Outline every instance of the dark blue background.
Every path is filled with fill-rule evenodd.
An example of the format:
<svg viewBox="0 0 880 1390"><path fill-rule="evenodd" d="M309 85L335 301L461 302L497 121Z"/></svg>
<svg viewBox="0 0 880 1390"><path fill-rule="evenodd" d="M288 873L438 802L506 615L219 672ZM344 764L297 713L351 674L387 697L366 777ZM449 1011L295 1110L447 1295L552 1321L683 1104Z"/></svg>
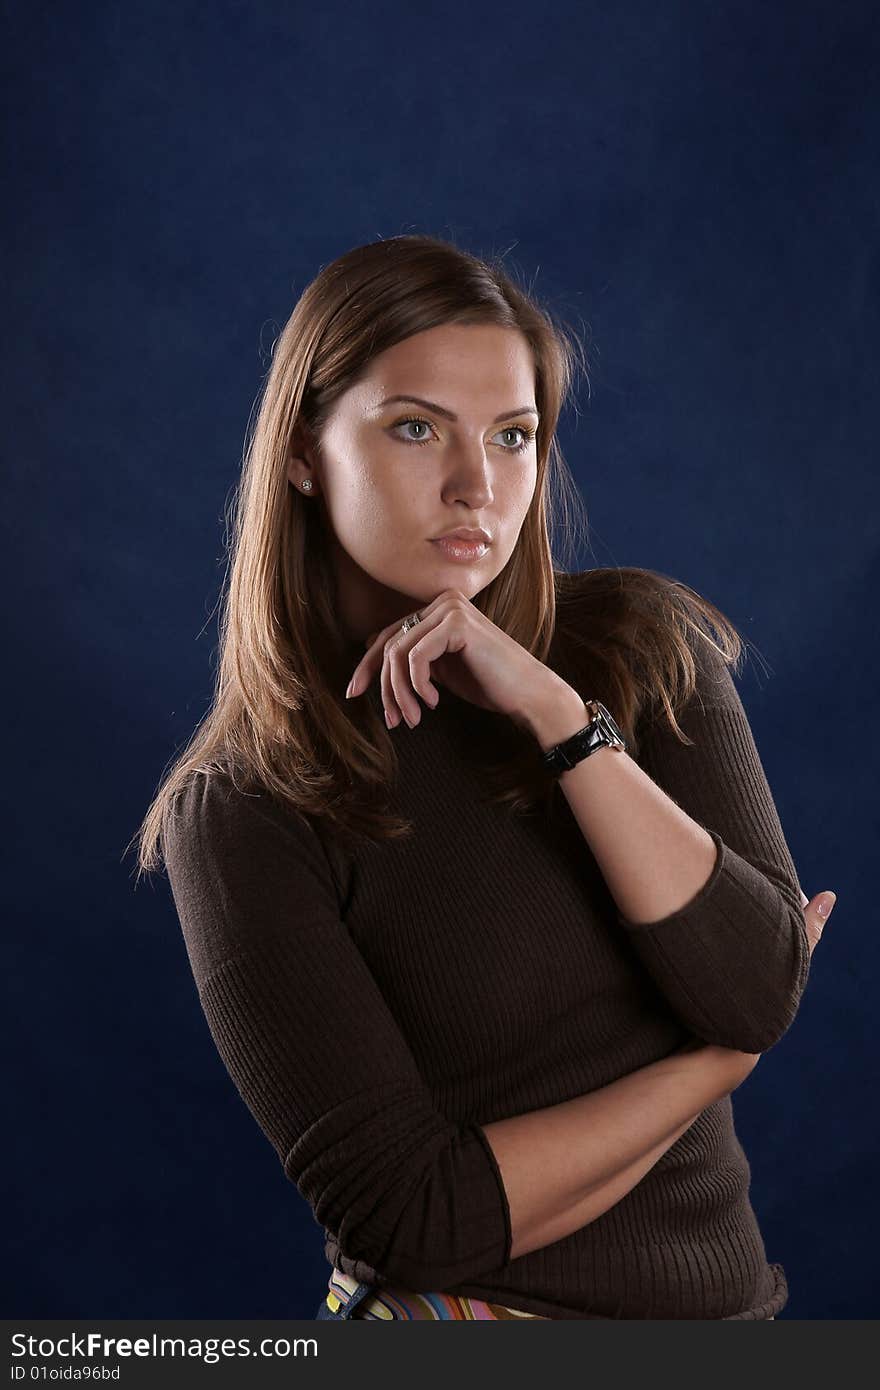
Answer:
<svg viewBox="0 0 880 1390"><path fill-rule="evenodd" d="M587 501L593 530L579 564L641 564L680 577L721 606L760 650L740 684L803 886L839 893L796 1023L734 1098L769 1259L784 1263L792 1294L783 1318L876 1317L877 1052L872 1020L878 955L871 865L877 861L878 321L878 12L866 3L596 3L475 5L187 3L7 5L4 251L6 259L3 555L9 636L5 718L6 974L12 1004L6 1108L12 1188L6 1317L312 1317L327 1280L320 1230L229 1082L200 1011L166 879L133 889L133 857L124 855L168 760L206 710L216 649L215 602L223 574L223 510L238 474L246 425L276 331L317 269L356 244L409 231L444 235L479 253L503 250L547 303L592 335L592 390L563 421L562 445Z"/></svg>

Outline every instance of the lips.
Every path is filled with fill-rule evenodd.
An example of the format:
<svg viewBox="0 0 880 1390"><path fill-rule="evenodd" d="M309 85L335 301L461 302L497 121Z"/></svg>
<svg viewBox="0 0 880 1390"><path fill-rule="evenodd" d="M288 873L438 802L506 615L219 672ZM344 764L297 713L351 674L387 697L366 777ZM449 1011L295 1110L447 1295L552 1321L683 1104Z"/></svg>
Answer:
<svg viewBox="0 0 880 1390"><path fill-rule="evenodd" d="M483 543L487 545L491 543L491 536L482 528L459 528L432 539L449 541L458 540L470 543Z"/></svg>
<svg viewBox="0 0 880 1390"><path fill-rule="evenodd" d="M456 537L445 536L437 538L430 542L438 548L449 561L471 563L478 561L488 554L489 544L483 539L470 540Z"/></svg>

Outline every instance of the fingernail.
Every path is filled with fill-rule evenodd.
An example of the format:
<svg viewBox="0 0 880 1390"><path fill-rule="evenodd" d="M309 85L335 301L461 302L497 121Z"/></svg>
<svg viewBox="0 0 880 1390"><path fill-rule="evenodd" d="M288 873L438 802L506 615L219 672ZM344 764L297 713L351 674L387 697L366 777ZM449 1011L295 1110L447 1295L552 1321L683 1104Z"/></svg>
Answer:
<svg viewBox="0 0 880 1390"><path fill-rule="evenodd" d="M823 916L827 918L833 909L836 901L836 894L832 893L827 893L820 898L817 904L817 911Z"/></svg>
<svg viewBox="0 0 880 1390"><path fill-rule="evenodd" d="M346 689L345 696L346 699L350 698L354 681L354 677L352 677Z"/></svg>

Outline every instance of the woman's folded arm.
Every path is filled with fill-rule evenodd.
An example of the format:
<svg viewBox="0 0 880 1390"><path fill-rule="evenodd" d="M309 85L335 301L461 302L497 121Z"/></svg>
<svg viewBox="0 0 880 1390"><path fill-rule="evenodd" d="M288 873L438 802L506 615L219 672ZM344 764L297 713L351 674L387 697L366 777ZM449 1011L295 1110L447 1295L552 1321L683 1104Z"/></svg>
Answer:
<svg viewBox="0 0 880 1390"><path fill-rule="evenodd" d="M638 764L675 803L706 830L715 844L716 858L708 879L687 904L656 922L632 922L618 912L618 920L648 971L687 1027L706 1042L759 1054L775 1044L793 1022L809 975L810 953L802 907L804 897L747 716L727 664L702 642L694 649L698 685L677 722L694 744L683 745L665 723L656 722L644 733Z"/></svg>
<svg viewBox="0 0 880 1390"><path fill-rule="evenodd" d="M485 1277L519 1254L575 1230L600 1211L597 1188L622 1174L626 1191L668 1146L700 1110L739 1084L742 1059L716 1048L662 1059L591 1094L536 1111L486 1122L453 1123L437 1109L406 1039L341 916L334 878L320 839L307 820L261 796L248 795L217 774L199 773L179 798L165 837L165 860L199 997L215 1044L233 1082L318 1222L333 1236L342 1257L414 1290L433 1290ZM620 1184L606 1191L607 1204L625 1194Z"/></svg>
<svg viewBox="0 0 880 1390"><path fill-rule="evenodd" d="M199 773L179 797L165 839L166 865L199 997L217 1049L244 1102L277 1152L285 1173L309 1203L317 1221L334 1233L343 1253L412 1288L433 1288L476 1277L507 1262L511 1237L506 1193L494 1157L478 1126L451 1123L437 1110L385 999L339 915L334 881L320 840L306 820L277 807L268 797L244 794L221 775Z"/></svg>

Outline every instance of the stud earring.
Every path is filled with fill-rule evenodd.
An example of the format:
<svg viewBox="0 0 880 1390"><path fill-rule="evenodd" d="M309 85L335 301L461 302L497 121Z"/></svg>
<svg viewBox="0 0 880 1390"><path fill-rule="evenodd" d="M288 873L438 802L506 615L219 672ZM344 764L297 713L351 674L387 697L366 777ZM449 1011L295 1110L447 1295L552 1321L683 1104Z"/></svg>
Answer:
<svg viewBox="0 0 880 1390"><path fill-rule="evenodd" d="M305 479L302 483L303 489L307 490L311 490L313 485L311 479Z"/></svg>

